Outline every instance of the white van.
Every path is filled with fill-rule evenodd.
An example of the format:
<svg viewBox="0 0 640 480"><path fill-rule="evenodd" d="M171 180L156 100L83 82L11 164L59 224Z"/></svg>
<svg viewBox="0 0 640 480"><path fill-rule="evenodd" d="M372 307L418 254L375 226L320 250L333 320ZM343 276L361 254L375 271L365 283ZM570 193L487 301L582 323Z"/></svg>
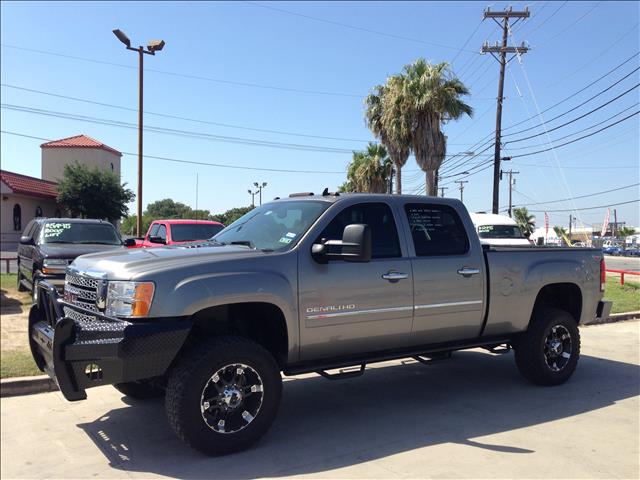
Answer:
<svg viewBox="0 0 640 480"><path fill-rule="evenodd" d="M516 221L509 217L504 215L481 213L471 213L470 215L482 244L501 246L531 246L532 244L524 235L521 230Z"/></svg>

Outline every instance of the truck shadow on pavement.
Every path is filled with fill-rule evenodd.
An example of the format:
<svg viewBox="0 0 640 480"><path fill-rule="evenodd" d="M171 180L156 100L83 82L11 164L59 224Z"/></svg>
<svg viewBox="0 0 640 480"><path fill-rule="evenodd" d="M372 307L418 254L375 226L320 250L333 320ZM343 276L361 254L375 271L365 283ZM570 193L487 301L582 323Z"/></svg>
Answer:
<svg viewBox="0 0 640 480"><path fill-rule="evenodd" d="M325 472L432 445L456 443L513 455L526 455L534 452L523 445L494 445L473 439L484 436L524 428L597 410L640 393L638 378L640 366L582 355L575 375L566 384L556 387L541 387L529 384L518 373L511 354L498 357L477 351L455 352L453 359L428 366L416 363L371 368L360 378L333 382L315 376L286 380L279 414L267 435L249 451L222 457L207 457L185 447L167 425L162 400L133 402L105 413L95 421L79 425L103 452L114 469L184 478L231 478L248 479L266 476L274 477Z"/></svg>

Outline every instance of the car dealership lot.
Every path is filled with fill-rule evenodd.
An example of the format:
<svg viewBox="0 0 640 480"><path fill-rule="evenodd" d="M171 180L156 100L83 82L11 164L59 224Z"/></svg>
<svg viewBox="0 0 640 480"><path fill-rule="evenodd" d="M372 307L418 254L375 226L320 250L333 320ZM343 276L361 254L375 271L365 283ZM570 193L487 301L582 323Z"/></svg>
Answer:
<svg viewBox="0 0 640 480"><path fill-rule="evenodd" d="M109 386L89 390L87 402L67 403L59 392L2 399L2 478L110 478L167 476L185 478L237 478L311 476L329 478L521 477L526 478L636 478L639 471L639 321L582 328L583 355L575 375L564 385L552 388L529 385L517 372L511 355L495 356L479 350L455 353L453 359L426 366L414 362L403 367L398 361L372 366L363 377L331 383L313 374L287 379L279 416L270 432L253 448L243 453L217 458L205 457L184 446L168 428L162 401L133 402Z"/></svg>

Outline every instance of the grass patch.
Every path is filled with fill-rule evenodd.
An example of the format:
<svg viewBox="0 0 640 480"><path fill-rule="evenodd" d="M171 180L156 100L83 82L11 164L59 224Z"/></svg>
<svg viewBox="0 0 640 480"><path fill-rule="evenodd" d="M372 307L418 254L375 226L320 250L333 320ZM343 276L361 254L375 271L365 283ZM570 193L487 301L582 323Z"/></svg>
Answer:
<svg viewBox="0 0 640 480"><path fill-rule="evenodd" d="M625 279L625 285L620 285L619 277L607 277L604 298L613 301L612 313L620 313L634 311L640 311L640 283L636 282L630 282Z"/></svg>
<svg viewBox="0 0 640 480"><path fill-rule="evenodd" d="M31 296L30 292L18 292L17 287L17 274L10 273L10 274L2 273L4 274L0 274L0 289L3 290L3 304L6 300L4 296L19 300L23 305L30 306L31 302Z"/></svg>
<svg viewBox="0 0 640 480"><path fill-rule="evenodd" d="M0 379L24 376L31 376L42 375L42 373L37 367L29 351L2 351L0 361Z"/></svg>

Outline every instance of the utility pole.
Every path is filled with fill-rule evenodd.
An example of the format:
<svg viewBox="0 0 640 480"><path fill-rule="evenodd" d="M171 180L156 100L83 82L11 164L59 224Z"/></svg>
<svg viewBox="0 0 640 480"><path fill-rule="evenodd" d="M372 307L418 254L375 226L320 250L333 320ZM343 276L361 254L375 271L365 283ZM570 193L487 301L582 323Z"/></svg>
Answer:
<svg viewBox="0 0 640 480"><path fill-rule="evenodd" d="M617 219L617 211L618 210L614 209L614 218L613 235L614 239L617 239L618 226Z"/></svg>
<svg viewBox="0 0 640 480"><path fill-rule="evenodd" d="M572 214L570 214L569 223L569 233L568 237L571 242L572 228L573 218Z"/></svg>
<svg viewBox="0 0 640 480"><path fill-rule="evenodd" d="M388 182L388 192L389 194L393 194L393 179L395 171L395 167L393 166L392 165L391 169Z"/></svg>
<svg viewBox="0 0 640 480"><path fill-rule="evenodd" d="M511 7L501 12L492 12L488 7L484 14L484 19L489 18L493 20L501 27L503 32L501 45L497 43L491 46L486 42L482 47L481 54L489 53L500 63L500 72L497 102L495 135L494 156L493 198L492 211L494 214L498 214L499 204L499 181L501 153L501 124L502 116L505 68L508 62L512 60L515 56L525 53L530 49L523 44L520 47L508 46L509 21L512 17L516 19L511 26L515 25L519 21L530 16L528 8L523 11L514 11ZM507 54L513 54L509 60L506 59ZM502 23L496 19L503 19Z"/></svg>
<svg viewBox="0 0 640 480"><path fill-rule="evenodd" d="M255 200L255 195L258 194L258 190L257 189L254 193L251 189L247 189L248 193L250 194L252 199L251 202L251 207L254 208L255 208L255 203L254 198Z"/></svg>
<svg viewBox="0 0 640 480"><path fill-rule="evenodd" d="M464 180L463 180L459 180L454 182L460 184L459 186L460 194L460 201L463 201L463 196L464 184L469 182Z"/></svg>
<svg viewBox="0 0 640 480"><path fill-rule="evenodd" d="M509 200L508 213L511 218L512 216L512 206L513 208L512 199L512 193L513 187L515 184L515 180L512 176L518 174L521 172L511 170L507 171L500 170L500 174L499 177L501 181L502 179L503 174L508 174L509 176Z"/></svg>
<svg viewBox="0 0 640 480"><path fill-rule="evenodd" d="M441 192L441 195L439 196L443 197L445 196L444 193L446 189L447 191L448 187L439 187Z"/></svg>

